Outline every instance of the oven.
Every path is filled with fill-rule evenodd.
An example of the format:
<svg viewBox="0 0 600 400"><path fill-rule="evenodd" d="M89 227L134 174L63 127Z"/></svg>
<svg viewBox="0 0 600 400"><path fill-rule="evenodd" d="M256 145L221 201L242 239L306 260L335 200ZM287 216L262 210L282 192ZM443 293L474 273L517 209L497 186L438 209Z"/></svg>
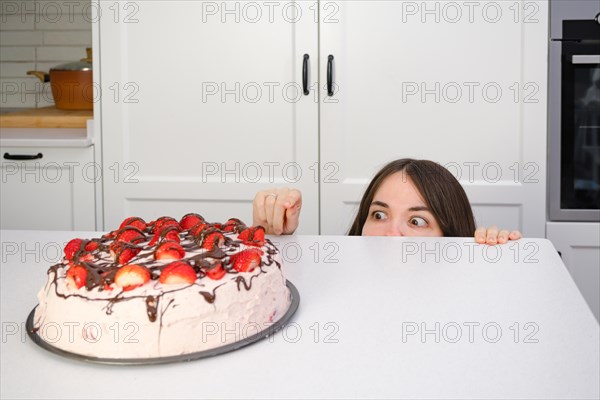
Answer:
<svg viewBox="0 0 600 400"><path fill-rule="evenodd" d="M549 154L548 160L549 216L550 221L600 221L600 1L570 1L551 4L551 28L549 76L549 117L548 136ZM570 3L568 10L563 3Z"/></svg>

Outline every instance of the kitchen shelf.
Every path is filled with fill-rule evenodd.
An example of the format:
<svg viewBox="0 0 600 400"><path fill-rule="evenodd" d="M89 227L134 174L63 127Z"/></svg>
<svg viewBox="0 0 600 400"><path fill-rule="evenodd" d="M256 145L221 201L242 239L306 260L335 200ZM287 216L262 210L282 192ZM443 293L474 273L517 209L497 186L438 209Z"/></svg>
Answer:
<svg viewBox="0 0 600 400"><path fill-rule="evenodd" d="M0 128L78 128L85 129L87 125L87 120L93 119L93 110L61 110L53 106L41 108L24 110L0 115Z"/></svg>

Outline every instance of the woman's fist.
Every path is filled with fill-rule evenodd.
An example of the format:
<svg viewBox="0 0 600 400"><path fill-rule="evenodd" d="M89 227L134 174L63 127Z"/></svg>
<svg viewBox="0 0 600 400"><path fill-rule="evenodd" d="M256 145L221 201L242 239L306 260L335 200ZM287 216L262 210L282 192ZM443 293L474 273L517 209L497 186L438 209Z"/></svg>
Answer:
<svg viewBox="0 0 600 400"><path fill-rule="evenodd" d="M299 217L302 204L302 196L299 190L287 188L276 188L258 192L255 197L253 203L253 226L260 225L264 227L267 234L273 234L277 235L294 233L299 224Z"/></svg>

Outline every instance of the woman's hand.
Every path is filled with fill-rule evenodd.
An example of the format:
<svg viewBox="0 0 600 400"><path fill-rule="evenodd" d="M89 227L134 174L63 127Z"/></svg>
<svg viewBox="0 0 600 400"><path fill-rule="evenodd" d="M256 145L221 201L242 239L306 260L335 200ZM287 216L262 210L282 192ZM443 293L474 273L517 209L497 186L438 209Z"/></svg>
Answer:
<svg viewBox="0 0 600 400"><path fill-rule="evenodd" d="M273 234L277 235L294 233L299 224L299 217L302 204L302 196L299 190L287 188L274 189L276 188L258 192L255 197L253 203L253 226L260 225L264 227L267 234Z"/></svg>
<svg viewBox="0 0 600 400"><path fill-rule="evenodd" d="M482 244L494 245L497 244L503 244L510 240L516 240L522 237L520 231L515 230L511 231L505 230L500 230L495 226L488 227L490 228L483 227L476 229L474 236L477 243Z"/></svg>

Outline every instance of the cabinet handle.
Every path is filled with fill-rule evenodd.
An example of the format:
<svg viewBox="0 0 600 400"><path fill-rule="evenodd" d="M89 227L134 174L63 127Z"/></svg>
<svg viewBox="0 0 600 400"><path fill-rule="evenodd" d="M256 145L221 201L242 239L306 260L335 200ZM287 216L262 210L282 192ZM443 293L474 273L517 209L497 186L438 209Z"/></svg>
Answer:
<svg viewBox="0 0 600 400"><path fill-rule="evenodd" d="M302 73L303 85L303 91L304 95L309 95L308 82L308 64L309 56L308 54L304 54L303 59L303 69Z"/></svg>
<svg viewBox="0 0 600 400"><path fill-rule="evenodd" d="M328 58L327 73L327 88L328 96L333 96L333 62L334 56L329 54Z"/></svg>
<svg viewBox="0 0 600 400"><path fill-rule="evenodd" d="M12 155L8 153L4 153L3 158L9 160L30 160L41 159L43 156L42 152L35 155L22 155L14 154Z"/></svg>

